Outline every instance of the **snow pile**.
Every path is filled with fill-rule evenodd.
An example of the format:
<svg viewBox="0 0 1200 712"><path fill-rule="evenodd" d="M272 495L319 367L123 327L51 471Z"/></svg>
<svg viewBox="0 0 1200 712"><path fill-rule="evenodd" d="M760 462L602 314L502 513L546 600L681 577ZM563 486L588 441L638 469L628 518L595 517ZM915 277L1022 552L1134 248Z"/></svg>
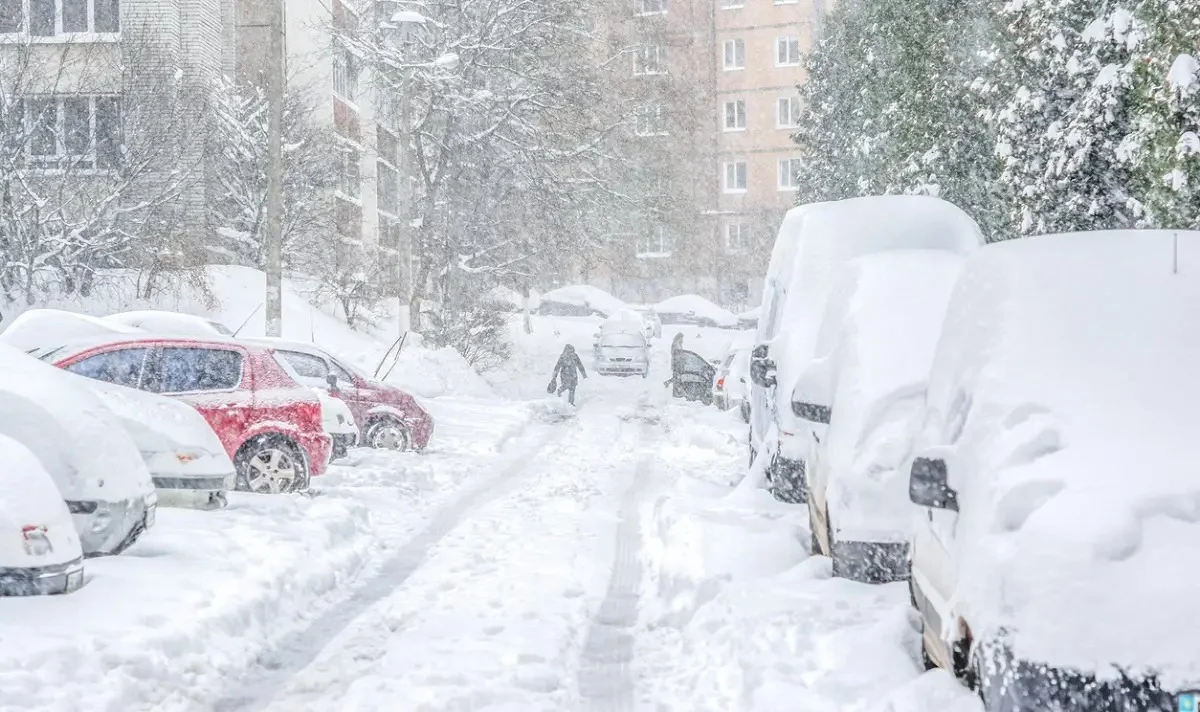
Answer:
<svg viewBox="0 0 1200 712"><path fill-rule="evenodd" d="M509 287L497 286L485 293L485 299L494 303L501 305L511 311L522 311L525 307L525 300L519 292ZM540 296L537 290L530 290L528 305L530 310L536 311L540 305Z"/></svg>
<svg viewBox="0 0 1200 712"><path fill-rule="evenodd" d="M978 639L1004 633L1022 658L1091 671L1102 660L1103 672L1156 670L1166 690L1200 680L1200 620L1193 614L1200 588L1186 573L1200 568L1200 483L1193 468L1200 455L1198 428L1200 329L1194 306L1200 302L1200 233L1175 233L1141 231L1039 237L992 246L970 259L952 299L928 389L931 413L916 454L934 447L946 459L951 487L958 489L961 511L956 520L958 587L953 596Z"/></svg>
<svg viewBox="0 0 1200 712"><path fill-rule="evenodd" d="M672 297L656 304L654 308L665 324L687 323L726 328L732 328L738 326L738 317L727 310L698 295L689 294Z"/></svg>
<svg viewBox="0 0 1200 712"><path fill-rule="evenodd" d="M406 345L402 350L391 373L387 376L386 381L411 393L426 398L435 398L447 396L488 397L494 393L488 384L457 351L448 347L430 349L418 344ZM368 372L375 370L372 365Z"/></svg>
<svg viewBox="0 0 1200 712"><path fill-rule="evenodd" d="M1200 73L1200 64L1195 57L1189 54L1181 54L1174 60L1167 76L1167 80L1173 91L1184 97L1189 96L1195 89L1198 73Z"/></svg>
<svg viewBox="0 0 1200 712"><path fill-rule="evenodd" d="M607 316L626 308L626 304L614 296L599 288L589 285L571 285L545 292L540 298L539 313L546 315L569 316L589 316L594 315Z"/></svg>
<svg viewBox="0 0 1200 712"><path fill-rule="evenodd" d="M54 309L32 309L22 313L7 323L2 332L4 342L14 348L24 351L51 344L63 344L100 337L118 338L128 334L142 334L142 330L135 327L112 322L84 314Z"/></svg>

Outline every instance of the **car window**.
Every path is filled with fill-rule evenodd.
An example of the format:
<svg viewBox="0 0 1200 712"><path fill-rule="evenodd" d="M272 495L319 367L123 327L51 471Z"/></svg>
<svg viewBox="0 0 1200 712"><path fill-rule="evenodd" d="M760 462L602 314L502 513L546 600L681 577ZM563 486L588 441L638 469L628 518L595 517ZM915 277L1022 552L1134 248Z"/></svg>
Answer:
<svg viewBox="0 0 1200 712"><path fill-rule="evenodd" d="M687 351L680 351L675 355L679 360L679 370L685 372L699 374L704 373L712 368L710 364L697 354Z"/></svg>
<svg viewBox="0 0 1200 712"><path fill-rule="evenodd" d="M144 348L133 348L107 352L90 357L66 367L66 371L97 380L133 388L139 388L144 363L149 350Z"/></svg>
<svg viewBox="0 0 1200 712"><path fill-rule="evenodd" d="M278 353L283 357L299 377L324 380L327 376L329 370L325 360L315 356L297 351L279 350Z"/></svg>
<svg viewBox="0 0 1200 712"><path fill-rule="evenodd" d="M335 361L330 361L329 365L331 370L337 377L340 383L345 384L352 384L354 379L349 370L345 368Z"/></svg>
<svg viewBox="0 0 1200 712"><path fill-rule="evenodd" d="M220 349L188 348L172 348L163 349L160 393L180 393L200 391L232 390L240 384L242 376L242 354L236 351Z"/></svg>

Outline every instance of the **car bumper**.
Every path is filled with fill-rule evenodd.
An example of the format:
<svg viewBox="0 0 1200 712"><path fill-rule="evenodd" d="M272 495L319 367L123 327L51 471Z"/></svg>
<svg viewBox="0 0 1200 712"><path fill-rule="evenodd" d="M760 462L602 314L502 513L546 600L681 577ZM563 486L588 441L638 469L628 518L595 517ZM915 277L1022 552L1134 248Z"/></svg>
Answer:
<svg viewBox="0 0 1200 712"><path fill-rule="evenodd" d="M332 457L332 438L328 433L321 433L298 438L299 443L308 459L309 471L310 476L319 476L324 474Z"/></svg>
<svg viewBox="0 0 1200 712"><path fill-rule="evenodd" d="M648 372L648 363L629 363L597 364L595 368L596 372L602 375L641 375Z"/></svg>
<svg viewBox="0 0 1200 712"><path fill-rule="evenodd" d="M416 450L423 450L428 444L431 439L435 427L432 417L424 412L423 417L406 419L404 424L408 427L411 438L411 446Z"/></svg>
<svg viewBox="0 0 1200 712"><path fill-rule="evenodd" d="M0 567L0 596L24 596L64 594L73 592L82 587L84 580L83 557L65 563L33 568L8 568Z"/></svg>
<svg viewBox="0 0 1200 712"><path fill-rule="evenodd" d="M85 557L117 554L130 546L148 529L156 522L157 494L151 493L145 496L114 502L92 501L67 501L68 508L71 513L78 532L83 553Z"/></svg>
<svg viewBox="0 0 1200 712"><path fill-rule="evenodd" d="M332 434L332 452L331 459L336 461L348 455L349 448L353 447L357 441L357 434L344 433L342 434Z"/></svg>
<svg viewBox="0 0 1200 712"><path fill-rule="evenodd" d="M236 486L236 473L231 472L223 474L217 474L186 476L178 475L157 475L152 472L152 482L157 491L179 491L212 492L233 490Z"/></svg>

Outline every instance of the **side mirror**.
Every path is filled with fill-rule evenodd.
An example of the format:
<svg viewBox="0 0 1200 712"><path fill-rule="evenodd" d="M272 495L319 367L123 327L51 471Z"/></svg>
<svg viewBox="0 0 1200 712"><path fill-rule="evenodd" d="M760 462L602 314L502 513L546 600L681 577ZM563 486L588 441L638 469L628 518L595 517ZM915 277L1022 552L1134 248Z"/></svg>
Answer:
<svg viewBox="0 0 1200 712"><path fill-rule="evenodd" d="M331 373L326 376L327 383L331 391L336 392L338 389L338 380L336 374Z"/></svg>
<svg viewBox="0 0 1200 712"><path fill-rule="evenodd" d="M831 421L831 408L828 406L792 401L792 407L793 413L798 417L811 422L815 423L828 425Z"/></svg>
<svg viewBox="0 0 1200 712"><path fill-rule="evenodd" d="M769 358L769 352L767 344L760 344L754 347L751 355L750 372L751 380L754 385L764 388L772 388L777 384L776 373L776 363Z"/></svg>
<svg viewBox="0 0 1200 712"><path fill-rule="evenodd" d="M957 512L959 509L957 492L948 485L947 467L944 459L924 457L918 457L913 462L910 473L910 500L917 505L937 509L943 509Z"/></svg>

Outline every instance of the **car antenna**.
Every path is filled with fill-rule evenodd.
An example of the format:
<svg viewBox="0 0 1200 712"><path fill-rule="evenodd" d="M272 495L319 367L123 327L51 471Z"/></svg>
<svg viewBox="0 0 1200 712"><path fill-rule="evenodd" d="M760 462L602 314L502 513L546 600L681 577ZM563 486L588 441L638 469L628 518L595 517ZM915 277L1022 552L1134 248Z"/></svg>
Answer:
<svg viewBox="0 0 1200 712"><path fill-rule="evenodd" d="M383 368L384 364L394 348L398 347L397 346L404 337L403 333L397 340L393 342L385 352L376 368L373 372L373 377L377 380L379 379L379 375Z"/></svg>
<svg viewBox="0 0 1200 712"><path fill-rule="evenodd" d="M258 312L263 306L263 302L260 302L247 318L246 318L238 328L238 329L234 331L233 336L237 337L241 330L246 327L249 322Z"/></svg>
<svg viewBox="0 0 1200 712"><path fill-rule="evenodd" d="M385 381L388 378L398 362L399 357L404 344L409 333L407 330L399 341L395 356L390 367L381 380Z"/></svg>

